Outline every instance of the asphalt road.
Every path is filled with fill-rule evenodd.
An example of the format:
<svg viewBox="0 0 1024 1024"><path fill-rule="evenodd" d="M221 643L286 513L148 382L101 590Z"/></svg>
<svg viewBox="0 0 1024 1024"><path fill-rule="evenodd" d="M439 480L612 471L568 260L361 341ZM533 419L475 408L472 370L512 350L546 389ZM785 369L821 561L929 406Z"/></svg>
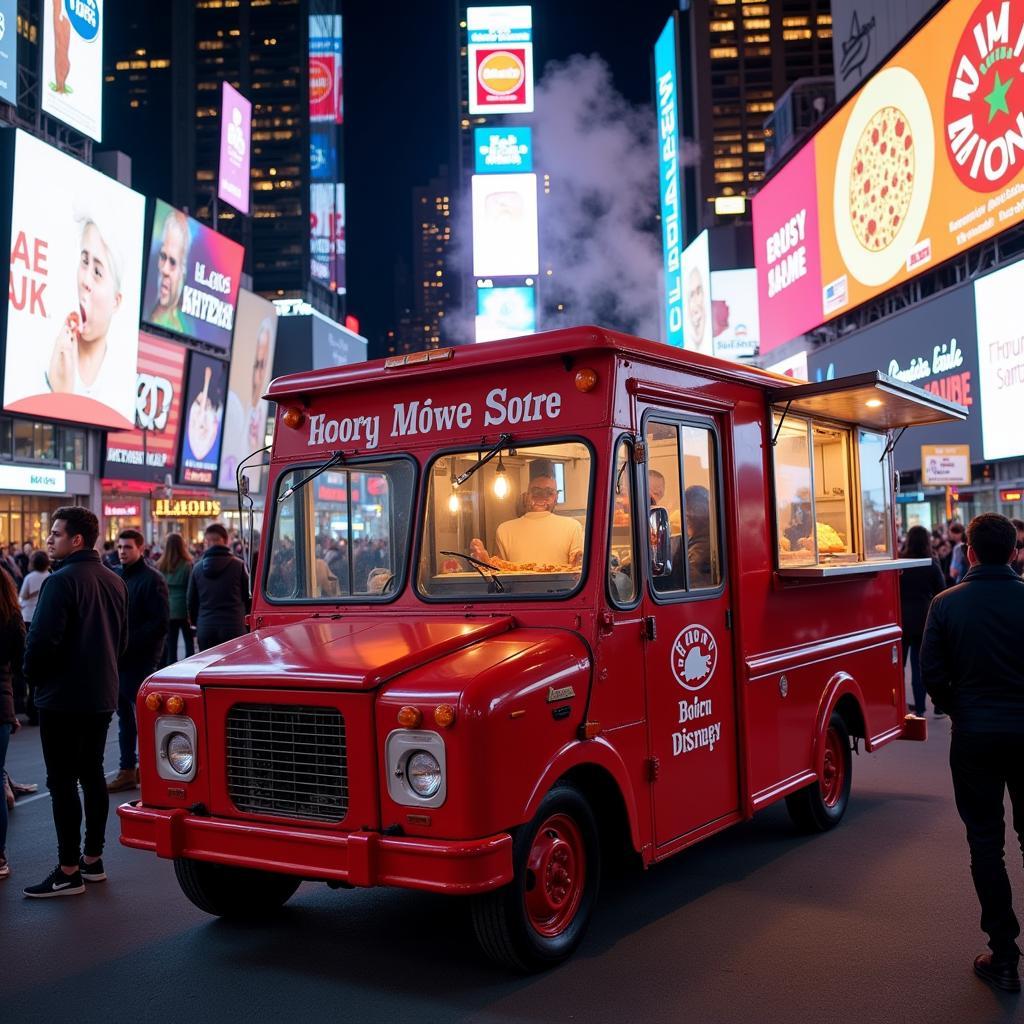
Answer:
<svg viewBox="0 0 1024 1024"><path fill-rule="evenodd" d="M169 862L119 846L113 807L105 859L110 880L77 897L42 901L23 899L21 887L40 880L56 861L48 797L22 799L12 815L8 849L14 873L0 884L1 1020L13 1022L172 1019L233 1021L598 1022L851 1022L1006 1022L1024 1020L1024 997L996 994L972 975L972 958L984 948L962 831L953 806L947 766L948 721L931 721L928 744L894 743L877 754L855 757L852 803L843 823L828 835L796 836L779 805L645 873L636 871L606 883L593 924L574 960L547 974L522 979L494 968L477 952L463 902L400 890L331 891L324 885L305 883L273 926L243 926L216 921L192 907L179 892ZM8 766L19 781L44 780L36 730L25 729L13 738ZM1024 873L1014 845L1009 858L1019 913L1024 911ZM116 735L111 729L107 765L116 769Z"/></svg>

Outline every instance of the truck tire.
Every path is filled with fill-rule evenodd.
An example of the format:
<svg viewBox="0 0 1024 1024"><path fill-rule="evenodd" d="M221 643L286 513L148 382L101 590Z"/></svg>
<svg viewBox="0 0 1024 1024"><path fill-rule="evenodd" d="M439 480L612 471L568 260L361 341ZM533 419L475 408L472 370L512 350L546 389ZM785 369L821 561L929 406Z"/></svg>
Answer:
<svg viewBox="0 0 1024 1024"><path fill-rule="evenodd" d="M824 832L836 826L842 818L848 805L852 778L852 758L849 733L843 718L833 711L826 731L823 770L819 780L797 791L786 798L787 809L793 822L804 832Z"/></svg>
<svg viewBox="0 0 1024 1024"><path fill-rule="evenodd" d="M475 934L486 955L497 963L526 973L552 967L569 957L583 937L595 905L600 881L601 859L599 836L591 806L578 789L568 785L556 785L545 797L532 821L515 831L513 849L513 880L506 887L473 898L473 921Z"/></svg>
<svg viewBox="0 0 1024 1024"><path fill-rule="evenodd" d="M195 906L207 913L220 917L251 920L266 916L281 908L295 892L303 880L296 876L235 867L185 858L174 858L175 874L181 890Z"/></svg>

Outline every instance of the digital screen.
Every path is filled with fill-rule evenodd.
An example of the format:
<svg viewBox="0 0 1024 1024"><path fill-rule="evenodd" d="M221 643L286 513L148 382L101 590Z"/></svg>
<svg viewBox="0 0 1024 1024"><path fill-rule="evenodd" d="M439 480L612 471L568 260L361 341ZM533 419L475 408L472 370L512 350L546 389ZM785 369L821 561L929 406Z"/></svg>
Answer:
<svg viewBox="0 0 1024 1024"><path fill-rule="evenodd" d="M18 70L17 55L18 48L17 15L17 0L0 0L0 98L16 105L17 99L17 74Z"/></svg>
<svg viewBox="0 0 1024 1024"><path fill-rule="evenodd" d="M344 290L346 241L345 236L345 186L341 184L326 184L312 183L310 187L310 253L312 279L334 290Z"/></svg>
<svg viewBox="0 0 1024 1024"><path fill-rule="evenodd" d="M706 228L682 251L680 264L683 293L684 316L683 321L683 348L709 355L712 351L712 299L710 275L709 237Z"/></svg>
<svg viewBox="0 0 1024 1024"><path fill-rule="evenodd" d="M54 116L69 126L99 142L102 132L103 52L104 0L44 0L40 14L42 37L42 72L39 84L42 110ZM10 30L12 48L17 28L12 19Z"/></svg>
<svg viewBox="0 0 1024 1024"><path fill-rule="evenodd" d="M136 395L135 430L107 433L104 477L164 484L167 474L174 474L177 454L186 356L188 351L178 343L157 338L144 332L139 335L138 369Z"/></svg>
<svg viewBox="0 0 1024 1024"><path fill-rule="evenodd" d="M179 483L213 486L217 479L224 424L225 400L228 377L228 363L193 351L190 355L182 416L180 454L177 470L177 478Z"/></svg>
<svg viewBox="0 0 1024 1024"><path fill-rule="evenodd" d="M244 254L242 246L207 227L161 200L156 200L152 225L142 320L146 323L216 347L226 355L230 352L234 314Z"/></svg>
<svg viewBox="0 0 1024 1024"><path fill-rule="evenodd" d="M757 355L759 326L756 271L752 268L711 271L711 299L714 355L726 359L749 358Z"/></svg>
<svg viewBox="0 0 1024 1024"><path fill-rule="evenodd" d="M523 276L539 273L537 182L535 174L489 174L472 176L473 254L473 272L476 277Z"/></svg>
<svg viewBox="0 0 1024 1024"><path fill-rule="evenodd" d="M537 327L536 293L532 286L477 288L476 342L487 342L536 333Z"/></svg>
<svg viewBox="0 0 1024 1024"><path fill-rule="evenodd" d="M658 134L659 188L662 231L665 303L665 342L675 347L684 347L683 311L684 307L684 289L681 270L681 257L684 234L681 178L679 161L680 137L678 92L679 84L677 61L676 21L674 17L668 20L655 45L655 91L658 119Z"/></svg>
<svg viewBox="0 0 1024 1024"><path fill-rule="evenodd" d="M339 124L343 122L342 51L342 19L340 15L312 15L309 20L309 115L311 123L326 122Z"/></svg>
<svg viewBox="0 0 1024 1024"><path fill-rule="evenodd" d="M250 207L250 145L252 104L226 81L222 85L221 132L218 196L243 214L248 214Z"/></svg>
<svg viewBox="0 0 1024 1024"><path fill-rule="evenodd" d="M495 7L469 7L466 12L469 95L469 114L488 115L532 112L534 108L532 8L526 5Z"/></svg>
<svg viewBox="0 0 1024 1024"><path fill-rule="evenodd" d="M239 293L231 358L218 485L222 489L234 490L237 486L236 469L242 460L265 445L269 403L262 397L271 379L277 332L277 312L272 302L243 289ZM260 473L255 469L250 476L250 488L257 491Z"/></svg>
<svg viewBox="0 0 1024 1024"><path fill-rule="evenodd" d="M532 146L532 133L529 127L478 128L474 132L475 164L476 173L502 173L529 172L533 171Z"/></svg>
<svg viewBox="0 0 1024 1024"><path fill-rule="evenodd" d="M145 215L145 198L108 177L20 131L16 134L10 246L10 266L3 402L6 411L115 429L127 429L134 425L142 244Z"/></svg>

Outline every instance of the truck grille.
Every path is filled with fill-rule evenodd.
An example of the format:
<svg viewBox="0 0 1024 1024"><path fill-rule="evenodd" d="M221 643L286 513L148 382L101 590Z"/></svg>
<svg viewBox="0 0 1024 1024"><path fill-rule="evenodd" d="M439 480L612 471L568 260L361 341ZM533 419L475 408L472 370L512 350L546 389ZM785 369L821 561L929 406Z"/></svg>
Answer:
<svg viewBox="0 0 1024 1024"><path fill-rule="evenodd" d="M232 706L227 715L227 772L229 796L238 809L245 812L297 819L331 822L341 821L346 816L348 797L345 726L341 713L334 708L259 704L241 704Z"/></svg>

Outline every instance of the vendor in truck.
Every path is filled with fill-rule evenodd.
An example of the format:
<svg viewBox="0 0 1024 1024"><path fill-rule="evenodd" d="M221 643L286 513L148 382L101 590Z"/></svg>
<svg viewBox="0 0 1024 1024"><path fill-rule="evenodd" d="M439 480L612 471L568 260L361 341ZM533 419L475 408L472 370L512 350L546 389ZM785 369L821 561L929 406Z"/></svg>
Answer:
<svg viewBox="0 0 1024 1024"><path fill-rule="evenodd" d="M502 522L496 530L496 551L499 558L509 562L578 566L582 562L583 532L580 523L574 519L555 514L554 509L557 503L558 490L553 463L547 458L536 458L529 463L529 485L526 495L526 512L517 519ZM473 557L484 562L491 562L491 556L480 538L472 538L469 550Z"/></svg>

